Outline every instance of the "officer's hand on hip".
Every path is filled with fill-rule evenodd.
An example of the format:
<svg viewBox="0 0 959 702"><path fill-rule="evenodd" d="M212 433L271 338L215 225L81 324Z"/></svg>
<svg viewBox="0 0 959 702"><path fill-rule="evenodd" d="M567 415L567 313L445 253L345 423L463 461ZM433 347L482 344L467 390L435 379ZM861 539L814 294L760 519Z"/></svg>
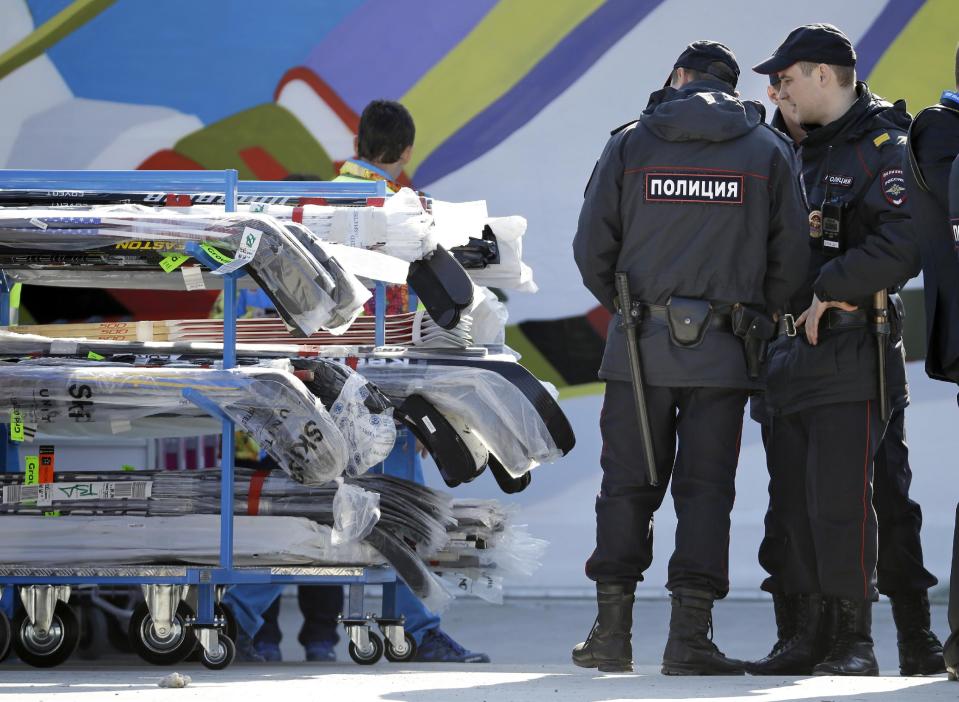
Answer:
<svg viewBox="0 0 959 702"><path fill-rule="evenodd" d="M796 326L805 326L806 337L810 344L815 346L818 342L818 326L823 314L830 308L833 307L846 311L856 311L857 306L844 302L837 301L823 302L814 294L812 302L808 309L802 313L796 321Z"/></svg>

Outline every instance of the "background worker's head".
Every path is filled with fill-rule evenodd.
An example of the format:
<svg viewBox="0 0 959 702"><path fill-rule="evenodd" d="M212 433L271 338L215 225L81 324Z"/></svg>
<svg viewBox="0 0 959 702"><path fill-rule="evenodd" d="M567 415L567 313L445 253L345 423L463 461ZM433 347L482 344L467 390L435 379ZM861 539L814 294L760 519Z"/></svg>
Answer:
<svg viewBox="0 0 959 702"><path fill-rule="evenodd" d="M702 40L692 43L684 50L675 63L668 82L670 87L678 89L691 82L699 80L710 80L719 81L728 85L730 94L735 91L740 71L735 55L727 46L717 42Z"/></svg>
<svg viewBox="0 0 959 702"><path fill-rule="evenodd" d="M415 124L409 112L400 102L384 100L375 100L368 104L362 112L357 135L354 140L357 157L389 172L394 178L400 175L406 165L410 160L415 137Z"/></svg>
<svg viewBox="0 0 959 702"><path fill-rule="evenodd" d="M769 84L767 87L767 96L771 103L778 108L789 135L796 141L801 141L805 134L796 115L795 105L788 103L783 103L779 98L780 82L779 74L771 74L769 77Z"/></svg>
<svg viewBox="0 0 959 702"><path fill-rule="evenodd" d="M781 109L791 105L799 122L806 124L826 124L835 120L845 112L856 98L856 54L849 39L836 27L826 24L813 24L795 28L770 58L754 67L755 72L770 75L774 74L780 79L778 97Z"/></svg>

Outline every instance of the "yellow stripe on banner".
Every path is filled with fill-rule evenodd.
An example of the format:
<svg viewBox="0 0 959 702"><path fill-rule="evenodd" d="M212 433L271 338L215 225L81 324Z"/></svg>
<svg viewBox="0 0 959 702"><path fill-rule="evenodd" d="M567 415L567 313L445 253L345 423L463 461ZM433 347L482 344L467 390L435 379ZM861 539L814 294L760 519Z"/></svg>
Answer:
<svg viewBox="0 0 959 702"><path fill-rule="evenodd" d="M410 173L443 142L517 83L570 32L602 4L602 0L501 0L467 36L411 88L401 101L410 111L416 123L417 138L409 168Z"/></svg>
<svg viewBox="0 0 959 702"><path fill-rule="evenodd" d="M883 55L868 77L870 87L873 91L891 101L900 98L905 98L910 112L914 114L924 107L937 103L942 90L954 88L955 81L954 75L958 17L956 0L927 0Z"/></svg>

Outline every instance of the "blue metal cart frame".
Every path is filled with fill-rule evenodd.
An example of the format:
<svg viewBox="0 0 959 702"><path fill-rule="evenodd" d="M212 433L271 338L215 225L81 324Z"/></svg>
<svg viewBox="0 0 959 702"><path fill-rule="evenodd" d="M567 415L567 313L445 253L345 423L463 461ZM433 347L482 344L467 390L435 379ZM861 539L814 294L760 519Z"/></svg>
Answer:
<svg viewBox="0 0 959 702"><path fill-rule="evenodd" d="M184 397L222 421L222 437L219 563L217 567L165 566L98 568L45 568L41 570L0 566L0 586L19 586L31 621L48 622L58 599L66 602L72 585L144 585L151 614L156 606L163 621L168 621L170 602L158 602L172 591L175 598L194 587L197 600L196 617L191 623L205 651L216 650L223 618L214 612L219 592L228 585L265 583L349 585L348 608L342 620L348 629L352 644L361 651L370 649L369 624L375 620L396 652L404 651L403 619L396 614L396 572L389 567L235 567L233 560L234 423L199 392L187 390ZM385 183L282 181L238 181L237 170L216 171L52 171L0 170L0 189L22 189L119 192L155 191L182 194L224 192L226 211L236 211L237 194L270 196L289 195L345 200L388 196ZM236 307L237 279L246 273L241 269L224 276L224 333L223 368L233 368L236 363ZM385 344L386 285L378 282L375 290L376 318L376 346ZM383 616L375 619L364 611L364 589L365 585L383 585ZM2 426L4 449L0 458L0 472L19 471L18 456L6 426ZM0 270L0 324L10 324L10 285ZM219 266L195 245L186 251L211 271ZM29 588L31 597L23 593Z"/></svg>

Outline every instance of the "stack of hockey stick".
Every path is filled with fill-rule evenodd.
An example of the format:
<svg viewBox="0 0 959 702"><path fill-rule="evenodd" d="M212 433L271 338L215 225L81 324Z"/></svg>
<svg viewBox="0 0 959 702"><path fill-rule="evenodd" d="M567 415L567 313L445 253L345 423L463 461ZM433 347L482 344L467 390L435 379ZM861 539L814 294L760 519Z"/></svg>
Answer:
<svg viewBox="0 0 959 702"><path fill-rule="evenodd" d="M445 547L428 559L429 566L453 589L474 594L486 600L498 603L502 602L504 578L529 576L541 565L548 543L529 534L525 526L515 523L516 509L492 500L457 499L453 501L452 511L456 524L448 528L449 541Z"/></svg>
<svg viewBox="0 0 959 702"><path fill-rule="evenodd" d="M531 470L539 464L551 462L568 453L576 443L570 425L549 390L512 358L456 357L448 353L426 356L409 351L393 353L360 353L330 346L329 356L353 354L360 374L367 382L367 391L378 387L395 407L394 417L409 427L433 457L446 483L451 487L475 479L488 467L504 492L516 492L528 486ZM223 349L215 344L54 340L42 337L4 333L0 335L0 356L34 354L75 357L93 353L104 358L104 363L124 362L152 366L215 363ZM322 397L327 380L311 385L305 373L320 372L321 379L331 359L290 346L241 346L238 350L239 364L256 364L286 359L315 394ZM74 436L84 425L59 423L57 432ZM133 430L143 430L134 419ZM333 408L328 398L323 403Z"/></svg>
<svg viewBox="0 0 959 702"><path fill-rule="evenodd" d="M223 342L223 325L221 321L210 319L194 319L145 322L106 322L81 324L27 325L5 328L11 332L63 338L76 338L123 341ZM315 346L346 345L366 346L375 344L375 319L371 317L358 317L343 334L335 335L327 331L318 331L307 337L298 338L290 336L285 325L277 318L238 319L236 337L240 344L291 344ZM467 315L461 316L458 324L451 330L444 329L435 324L429 316L421 311L387 316L385 324L385 344L393 346L420 346L430 348L468 348L473 343L470 333L472 318Z"/></svg>
<svg viewBox="0 0 959 702"><path fill-rule="evenodd" d="M44 521L41 539L0 543L0 562L28 565L70 564L70 551L81 554L83 565L183 561L184 555L170 546L184 541L176 533L181 527L194 534L197 515L219 515L220 470L177 472L107 472L57 473L53 484L24 485L21 475L0 475L3 500L0 507L5 527L18 534L41 513L56 510L63 516L48 521L54 530L68 522L72 527L52 533ZM443 591L422 561L447 545L447 529L454 526L450 497L429 488L388 476L369 475L314 487L303 486L274 471L238 468L234 477L236 522L253 516L266 530L275 518L305 518L332 529L328 539L325 531L315 536L322 554L334 562L375 564L381 561L356 548L355 542L362 540L393 566L418 596L437 606L444 598ZM265 546L259 562L268 564L272 553L288 560L302 542L301 529L294 529L288 536L272 531L275 543ZM98 552L91 553L88 532L105 519L120 529L115 550L102 543ZM215 538L205 550L190 549L190 563L214 559L217 551ZM129 540L129 525L140 530L136 541ZM76 533L76 543L70 543L70 533ZM337 532L348 534L338 541Z"/></svg>
<svg viewBox="0 0 959 702"><path fill-rule="evenodd" d="M291 333L305 337L322 328L342 330L356 317L370 294L354 275L346 272L333 258L325 255L318 241L308 250L284 224L262 214L217 213L183 214L173 211L160 212L134 206L118 206L76 211L0 209L0 268L7 270L68 269L74 278L81 272L89 275L88 284L103 286L107 280L116 287L128 287L124 281L136 279L140 274L165 271L170 275L193 255L201 255L191 246L203 246L206 255L222 264L214 273L223 274L243 268L269 297Z"/></svg>

